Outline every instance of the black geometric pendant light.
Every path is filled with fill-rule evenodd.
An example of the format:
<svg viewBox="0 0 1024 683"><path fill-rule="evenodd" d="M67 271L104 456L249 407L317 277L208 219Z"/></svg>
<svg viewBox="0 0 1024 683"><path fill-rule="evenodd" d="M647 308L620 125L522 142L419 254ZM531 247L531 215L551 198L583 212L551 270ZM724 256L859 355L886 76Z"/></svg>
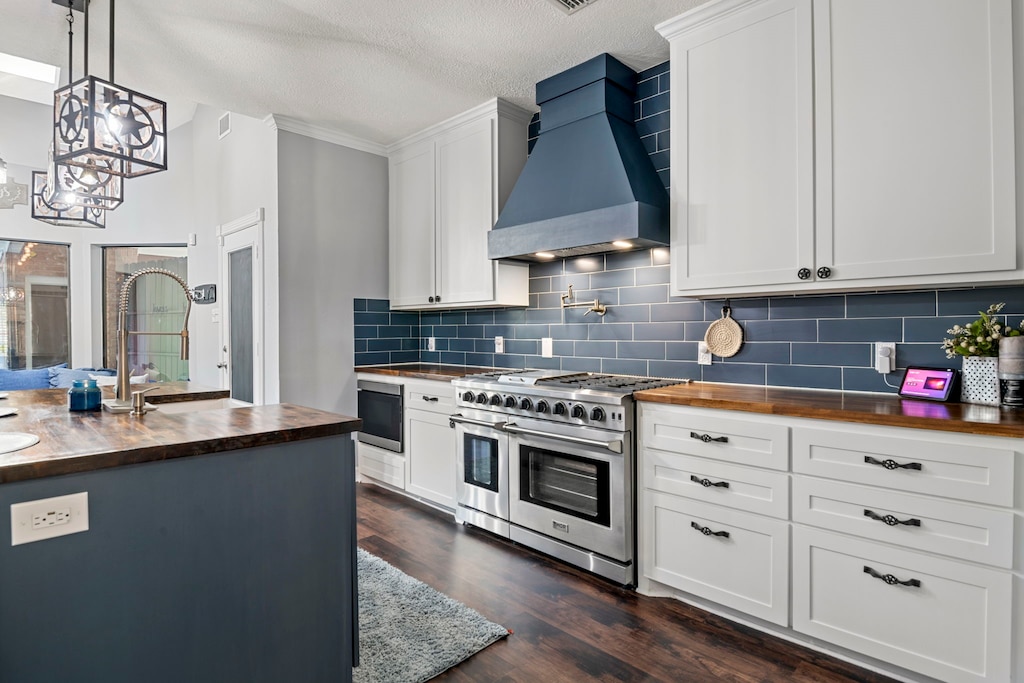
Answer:
<svg viewBox="0 0 1024 683"><path fill-rule="evenodd" d="M110 0L109 59L109 79L105 80L89 75L56 91L53 123L54 159L56 163L100 169L105 173L126 177L135 177L167 169L166 153L166 103L114 83L114 0ZM88 37L88 0L85 4L87 41Z"/></svg>

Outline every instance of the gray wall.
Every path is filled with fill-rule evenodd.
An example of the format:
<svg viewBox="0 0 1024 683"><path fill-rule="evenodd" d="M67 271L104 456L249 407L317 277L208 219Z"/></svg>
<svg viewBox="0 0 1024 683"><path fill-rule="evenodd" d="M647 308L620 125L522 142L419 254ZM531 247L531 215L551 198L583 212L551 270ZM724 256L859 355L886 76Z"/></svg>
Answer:
<svg viewBox="0 0 1024 683"><path fill-rule="evenodd" d="M351 624L354 529L353 442L347 435L0 485L0 510L20 502L85 491L89 493L89 531L12 547L9 525L0 526L0 682L45 683L53 681L103 681L109 683L201 683L295 681L333 683L350 681Z"/></svg>
<svg viewBox="0 0 1024 683"><path fill-rule="evenodd" d="M354 415L356 391L352 360L354 354L353 297L386 298L388 289L388 161L384 157L282 131L278 139L278 187L280 234L280 333L281 401Z"/></svg>

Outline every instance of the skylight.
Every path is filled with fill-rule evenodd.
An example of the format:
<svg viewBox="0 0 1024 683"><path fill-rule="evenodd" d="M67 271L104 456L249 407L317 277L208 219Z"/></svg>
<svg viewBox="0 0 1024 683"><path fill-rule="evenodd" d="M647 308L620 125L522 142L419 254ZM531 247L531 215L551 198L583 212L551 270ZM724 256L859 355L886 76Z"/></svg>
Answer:
<svg viewBox="0 0 1024 683"><path fill-rule="evenodd" d="M54 89L58 86L60 75L59 67L0 52L0 95L52 105Z"/></svg>

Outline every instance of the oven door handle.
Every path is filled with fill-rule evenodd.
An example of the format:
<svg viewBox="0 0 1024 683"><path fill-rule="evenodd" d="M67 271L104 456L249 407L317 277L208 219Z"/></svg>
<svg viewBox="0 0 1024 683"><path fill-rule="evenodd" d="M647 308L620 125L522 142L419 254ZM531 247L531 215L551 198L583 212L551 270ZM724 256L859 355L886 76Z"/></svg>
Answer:
<svg viewBox="0 0 1024 683"><path fill-rule="evenodd" d="M491 422L464 417L460 413L449 417L450 428L454 428L456 424L466 424L484 427L492 428L496 430L501 430L505 427L505 422Z"/></svg>
<svg viewBox="0 0 1024 683"><path fill-rule="evenodd" d="M568 435L557 434L536 430L521 427L513 423L505 423L504 430L511 433L543 437L584 445L600 447L620 455L623 451L623 444L622 440L603 441Z"/></svg>

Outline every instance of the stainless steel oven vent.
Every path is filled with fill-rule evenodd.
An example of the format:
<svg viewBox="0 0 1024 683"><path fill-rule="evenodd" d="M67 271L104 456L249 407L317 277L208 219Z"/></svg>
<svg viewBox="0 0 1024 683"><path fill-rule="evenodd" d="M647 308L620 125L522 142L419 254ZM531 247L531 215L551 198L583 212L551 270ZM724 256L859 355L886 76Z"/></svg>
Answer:
<svg viewBox="0 0 1024 683"><path fill-rule="evenodd" d="M554 4L564 11L566 14L570 15L587 6L594 3L597 0L549 0Z"/></svg>

